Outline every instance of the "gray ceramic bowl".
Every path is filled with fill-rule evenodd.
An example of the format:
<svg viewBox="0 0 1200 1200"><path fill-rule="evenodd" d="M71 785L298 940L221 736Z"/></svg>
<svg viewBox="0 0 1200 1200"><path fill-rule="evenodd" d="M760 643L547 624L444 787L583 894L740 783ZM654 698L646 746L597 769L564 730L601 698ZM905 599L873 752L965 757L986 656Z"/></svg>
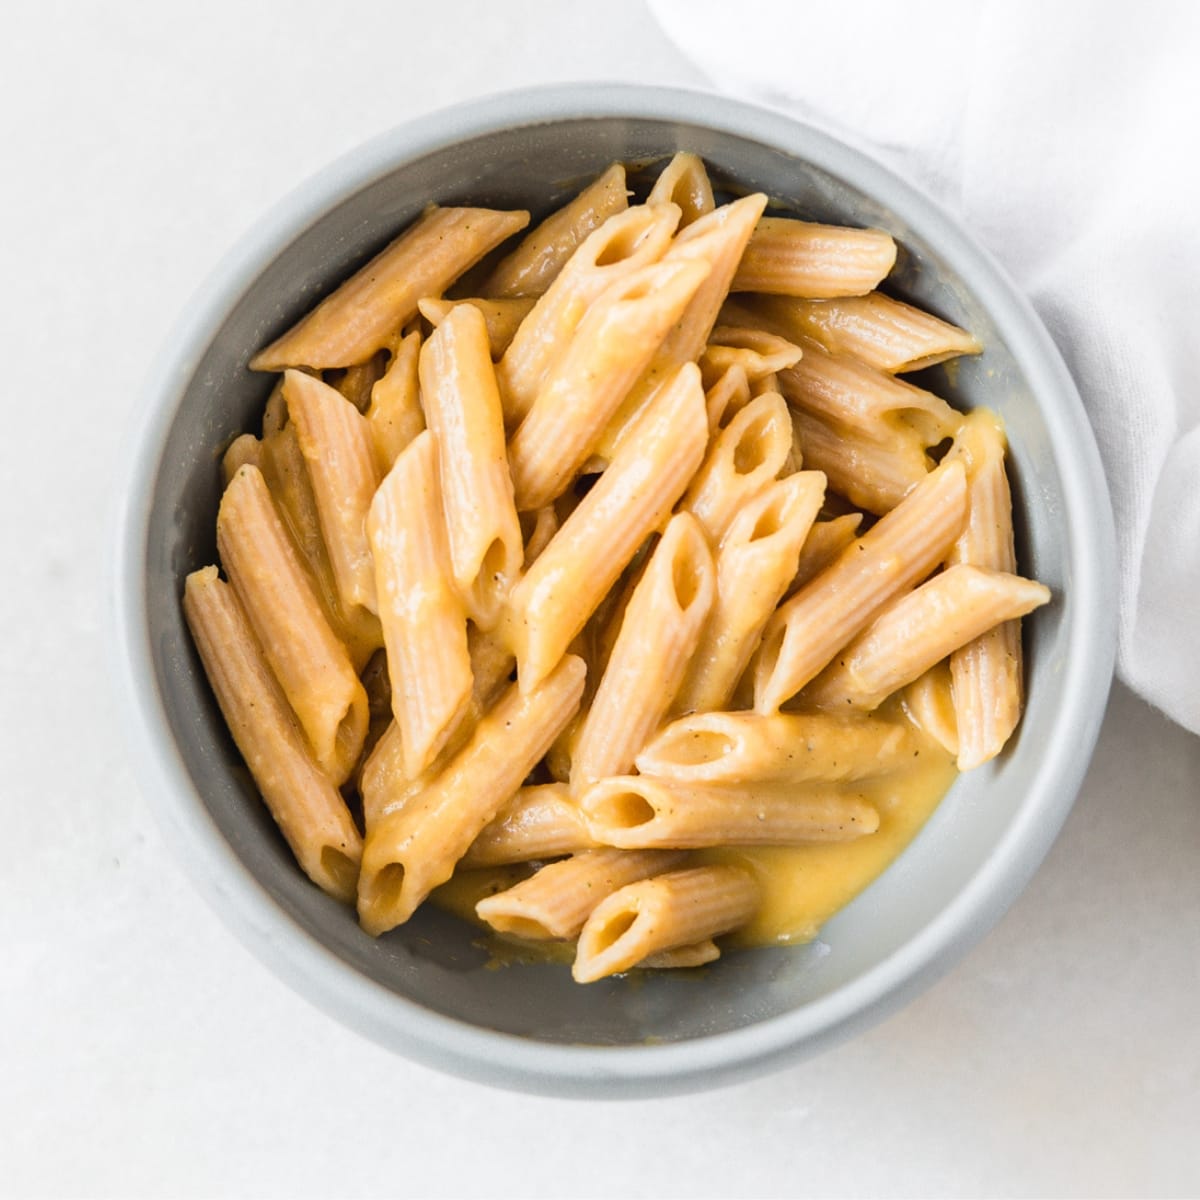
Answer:
<svg viewBox="0 0 1200 1200"><path fill-rule="evenodd" d="M943 211L883 167L810 127L715 96L646 88L590 85L533 90L475 102L411 123L352 152L279 204L226 258L188 309L149 378L121 500L115 578L117 671L139 776L180 859L237 936L280 976L325 1011L391 1049L468 1078L542 1093L599 1096L659 1094L716 1085L789 1063L876 1021L929 984L997 920L1041 862L1073 802L1097 734L1113 667L1115 570L1110 508L1094 441L1072 382L1043 326L986 254ZM1055 602L1027 622L1028 706L1019 735L1000 761L961 778L916 841L890 870L828 925L814 946L732 953L698 979L661 975L576 987L564 968L550 965L488 970L472 929L432 910L377 942L360 932L351 914L311 886L294 865L227 738L181 619L179 600L185 573L213 560L220 450L235 433L256 427L268 383L245 370L249 357L435 200L547 210L612 160L654 160L683 147L701 154L719 178L747 191L760 189L805 217L888 228L903 248L893 290L976 332L988 349L940 382L960 405L998 408L1010 432L1021 565L1053 589Z"/></svg>

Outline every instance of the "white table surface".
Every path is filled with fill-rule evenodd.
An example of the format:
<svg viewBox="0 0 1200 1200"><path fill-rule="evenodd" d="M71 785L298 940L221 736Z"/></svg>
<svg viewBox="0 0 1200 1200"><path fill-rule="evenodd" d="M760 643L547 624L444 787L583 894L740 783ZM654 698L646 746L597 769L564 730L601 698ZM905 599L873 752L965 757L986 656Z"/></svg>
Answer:
<svg viewBox="0 0 1200 1200"><path fill-rule="evenodd" d="M746 1085L688 1098L619 1104L552 1101L502 1094L412 1066L340 1027L284 987L225 931L169 857L129 768L105 674L105 511L122 469L122 434L150 356L212 262L263 209L336 154L405 118L472 95L542 81L601 78L701 84L635 0L589 5L550 2L137 4L16 4L3 8L0 342L4 358L0 604L4 843L0 860L0 1195L698 1196L1196 1194L1200 1185L1200 743L1118 687L1079 803L1041 873L996 930L945 979L889 1022L814 1061Z"/></svg>

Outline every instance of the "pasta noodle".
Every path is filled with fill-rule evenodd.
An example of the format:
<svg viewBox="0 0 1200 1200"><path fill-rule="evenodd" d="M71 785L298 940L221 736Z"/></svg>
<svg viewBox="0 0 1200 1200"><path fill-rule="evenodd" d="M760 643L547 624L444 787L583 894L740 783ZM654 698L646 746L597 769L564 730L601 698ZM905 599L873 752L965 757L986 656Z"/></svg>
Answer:
<svg viewBox="0 0 1200 1200"><path fill-rule="evenodd" d="M933 472L906 499L775 612L767 627L755 674L755 708L762 713L774 711L814 677L850 639L860 632L892 598L905 592L937 566L961 531L966 516L966 481L961 464L950 461Z"/></svg>
<svg viewBox="0 0 1200 1200"><path fill-rule="evenodd" d="M729 289L735 292L755 292L804 297L812 299L862 295L878 285L895 264L896 248L893 238L884 231L871 229L861 230L803 222L787 218L765 217L759 221Z"/></svg>
<svg viewBox="0 0 1200 1200"><path fill-rule="evenodd" d="M628 970L653 956L699 943L737 928L749 920L759 900L758 886L746 870L725 866L709 866L673 872L623 887L594 909L580 933L578 949L572 973L576 982L585 983Z"/></svg>
<svg viewBox="0 0 1200 1200"><path fill-rule="evenodd" d="M590 709L583 721L572 757L571 782L579 788L609 775L621 775L632 767L634 758L669 709L692 658L715 595L715 574L712 557L700 526L690 514L680 513L670 521L623 613L619 632Z"/></svg>
<svg viewBox="0 0 1200 1200"><path fill-rule="evenodd" d="M629 849L667 848L690 849L731 845L791 845L805 842L850 840L876 831L879 821L877 812L862 796L833 789L801 790L740 783L722 786L680 783L659 776L612 776L593 785L583 795L580 802L593 837L601 844Z"/></svg>
<svg viewBox="0 0 1200 1200"><path fill-rule="evenodd" d="M653 207L639 206L609 218L582 242L522 323L496 368L508 428L517 427L531 407L547 373L565 349L593 300L626 275L658 261L668 247L681 213L673 204Z"/></svg>
<svg viewBox="0 0 1200 1200"><path fill-rule="evenodd" d="M421 350L419 376L426 415L437 449L437 462L452 578L470 616L482 629L490 629L498 618L501 605L520 571L525 551L514 502L513 485L506 460L502 409L488 348L485 321L477 309L464 304L450 313Z"/></svg>
<svg viewBox="0 0 1200 1200"><path fill-rule="evenodd" d="M968 770L994 757L1003 748L1020 718L1022 699L1022 652L1019 622L1014 619L1001 623L953 652L950 662L959 770ZM1010 492L1004 462L1006 443L1002 425L988 410L978 410L968 416L950 453L962 456L968 467L969 507L968 523L949 555L949 561L1011 573L1016 571Z"/></svg>
<svg viewBox="0 0 1200 1200"><path fill-rule="evenodd" d="M419 332L415 331L398 340L393 356L384 374L372 387L370 403L366 414L378 462L384 473L391 468L400 453L426 426L419 399L418 366L422 340Z"/></svg>
<svg viewBox="0 0 1200 1200"><path fill-rule="evenodd" d="M184 609L188 624L229 729L265 801L300 865L313 882L338 900L352 899L362 847L361 839L337 789L312 758L299 727L229 586L220 581L215 566L190 574L185 585Z"/></svg>
<svg viewBox="0 0 1200 1200"><path fill-rule="evenodd" d="M287 371L284 378L284 396L311 479L322 534L340 597L346 606L361 606L376 612L374 570L365 529L366 516L379 481L369 424L352 404L323 382L297 371Z"/></svg>
<svg viewBox="0 0 1200 1200"><path fill-rule="evenodd" d="M484 287L484 294L490 298L536 297L545 293L559 274L567 260L582 241L609 218L627 208L625 170L623 164L615 163L565 206L539 224L494 270Z"/></svg>
<svg viewBox="0 0 1200 1200"><path fill-rule="evenodd" d="M468 648L465 607L454 585L442 513L433 435L426 430L404 450L374 496L367 527L375 567L380 613L389 664L393 664L393 706L402 741L405 770L410 778L419 774L443 747L466 712L472 695L473 681Z"/></svg>
<svg viewBox="0 0 1200 1200"><path fill-rule="evenodd" d="M522 688L534 688L554 667L647 535L663 522L702 457L707 428L698 368L685 365L643 418L637 440L612 463L560 528L510 596L508 635L516 653Z"/></svg>
<svg viewBox="0 0 1200 1200"><path fill-rule="evenodd" d="M867 629L842 650L836 660L806 691L808 701L817 707L874 709L888 696L985 631L1022 616L1050 600L1049 591L1043 585L1011 575L961 564L952 566L884 610Z"/></svg>
<svg viewBox="0 0 1200 1200"><path fill-rule="evenodd" d="M665 203L674 203L680 208L682 215L680 225L686 227L713 210L715 206L712 186L703 162L696 154L681 152L674 156L660 174L645 201L648 206Z"/></svg>
<svg viewBox="0 0 1200 1200"><path fill-rule="evenodd" d="M496 930L531 939L572 938L578 934L588 916L601 901L625 885L669 870L680 862L682 855L663 851L630 852L599 849L583 851L567 859L543 867L529 879L478 903L476 913Z"/></svg>
<svg viewBox="0 0 1200 1200"><path fill-rule="evenodd" d="M597 847L565 783L524 786L478 835L462 859L465 866L499 865L549 859Z"/></svg>
<svg viewBox="0 0 1200 1200"><path fill-rule="evenodd" d="M318 764L337 785L345 781L358 758L366 734L369 716L366 695L345 649L328 624L291 543L277 515L261 472L251 465L240 468L222 497L217 523L217 546L224 568L269 663L301 725Z"/></svg>
<svg viewBox="0 0 1200 1200"><path fill-rule="evenodd" d="M727 704L758 643L764 628L796 572L800 551L823 499L826 479L818 472L797 472L771 484L737 513L720 543L716 559L716 597L675 706L679 710L713 710Z"/></svg>
<svg viewBox="0 0 1200 1200"><path fill-rule="evenodd" d="M363 928L377 935L407 920L432 889L446 880L479 833L517 791L521 783L577 709L582 692L585 669L580 659L567 655L540 686L523 694L514 684L476 726L465 746L432 781L400 808L386 815L366 839L358 888L358 911Z"/></svg>
<svg viewBox="0 0 1200 1200"><path fill-rule="evenodd" d="M500 212L484 209L435 207L317 306L294 327L250 360L253 370L273 371L300 366L315 368L345 367L363 362L386 345L416 313L420 298L440 295L449 284L501 242L528 223L528 212Z"/></svg>
<svg viewBox="0 0 1200 1200"><path fill-rule="evenodd" d="M957 356L977 354L983 349L972 335L923 311L873 290L866 295L826 300L805 300L781 297L758 298L750 311L762 321L785 336L812 338L832 353L850 355L867 365L889 373L916 371Z"/></svg>
<svg viewBox="0 0 1200 1200"><path fill-rule="evenodd" d="M766 488L784 466L792 445L792 425L786 404L779 395L769 393L749 401L714 438L704 461L692 480L681 504L698 518L712 542L719 543L737 512Z"/></svg>
<svg viewBox="0 0 1200 1200"><path fill-rule="evenodd" d="M454 309L462 305L468 305L478 310L484 319L490 355L494 359L500 359L511 343L522 322L534 306L535 297L520 297L508 299L467 298L460 300L452 300L429 298L418 301L419 311L436 329Z"/></svg>
<svg viewBox="0 0 1200 1200"><path fill-rule="evenodd" d="M685 784L774 784L849 781L885 774L907 764L918 749L918 741L906 724L881 720L868 722L839 715L778 713L764 716L751 712L712 712L687 715L667 726L635 759L639 772Z"/></svg>
<svg viewBox="0 0 1200 1200"><path fill-rule="evenodd" d="M537 393L536 399L509 442L509 460L518 507L524 511L539 509L558 497L576 474L619 403L651 359L662 340L708 274L708 264L690 261L671 263L663 261L630 273L609 287L593 302L561 357Z"/></svg>

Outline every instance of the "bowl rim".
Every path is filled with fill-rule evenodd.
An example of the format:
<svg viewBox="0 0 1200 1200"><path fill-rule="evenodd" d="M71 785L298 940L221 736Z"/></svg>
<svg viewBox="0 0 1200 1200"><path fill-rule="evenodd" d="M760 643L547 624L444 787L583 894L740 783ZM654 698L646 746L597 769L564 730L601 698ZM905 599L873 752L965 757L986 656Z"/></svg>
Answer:
<svg viewBox="0 0 1200 1200"><path fill-rule="evenodd" d="M115 493L108 593L112 676L136 777L177 859L209 904L248 950L294 990L344 1024L415 1061L476 1081L545 1095L601 1097L665 1095L735 1082L816 1052L886 1017L943 974L994 925L1031 878L1055 839L1074 801L1099 733L1114 668L1116 551L1111 505L1096 442L1071 376L1042 322L1000 266L938 203L866 153L789 116L711 92L615 83L537 86L478 98L406 122L345 153L274 204L219 261L171 330L148 374L128 426L129 468ZM950 903L904 945L849 983L794 1010L735 1030L675 1043L623 1047L548 1043L479 1027L433 1012L359 973L286 915L235 853L211 817L186 769L157 686L147 618L147 535L154 484L179 398L224 318L254 280L298 235L344 199L416 158L456 142L514 127L618 117L700 125L769 146L839 177L881 203L939 251L970 290L981 298L1036 395L1053 445L1073 448L1055 459L1062 478L1065 518L1072 528L1066 573L1073 583L1073 610L1063 671L1065 701L1056 714L1040 771L1002 840Z"/></svg>

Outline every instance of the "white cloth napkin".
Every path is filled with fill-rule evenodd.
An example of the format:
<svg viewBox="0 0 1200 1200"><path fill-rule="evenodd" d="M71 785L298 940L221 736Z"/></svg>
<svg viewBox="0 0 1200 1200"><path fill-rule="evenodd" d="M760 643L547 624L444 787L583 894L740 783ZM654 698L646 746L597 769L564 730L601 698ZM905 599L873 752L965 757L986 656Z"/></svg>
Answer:
<svg viewBox="0 0 1200 1200"><path fill-rule="evenodd" d="M1002 262L1039 311L1074 374L1100 444L1115 509L1120 569L1118 674L1128 685L1186 727L1200 734L1200 3L1051 3L1023 0L815 3L806 0L649 0L666 34L722 89L798 116L866 149L918 183L956 213Z"/></svg>

